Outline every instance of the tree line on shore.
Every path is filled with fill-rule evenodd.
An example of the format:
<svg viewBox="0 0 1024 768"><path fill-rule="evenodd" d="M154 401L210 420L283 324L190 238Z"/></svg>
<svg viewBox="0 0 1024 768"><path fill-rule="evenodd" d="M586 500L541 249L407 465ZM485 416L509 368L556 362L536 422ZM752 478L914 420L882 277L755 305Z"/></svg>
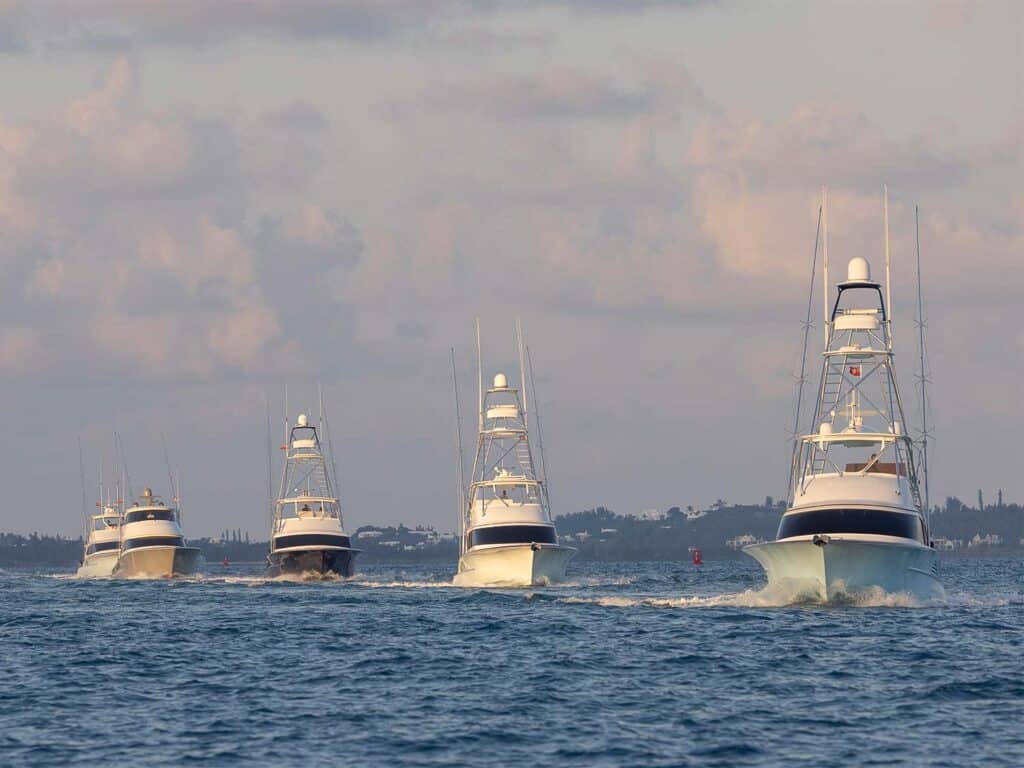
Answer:
<svg viewBox="0 0 1024 768"><path fill-rule="evenodd" d="M559 533L566 543L577 548L579 560L686 560L692 548L700 548L705 559L738 557L744 536L762 540L773 538L785 505L767 497L762 504L747 505L716 502L708 510L674 507L667 511L640 517L619 514L602 507L556 517ZM1003 503L1000 493L997 504L986 504L979 491L979 505L972 508L953 496L932 510L932 537L965 543L977 536L988 537L989 543L971 550L977 552L1018 552L1024 550L1024 505ZM361 563L454 561L459 548L453 538L423 538L422 530L399 526L364 526L355 532L353 545L362 550ZM0 566L72 566L82 557L82 538L30 534L0 533ZM200 547L208 562L261 562L269 549L266 541L251 541L243 531L230 531L218 538L193 539L189 542Z"/></svg>

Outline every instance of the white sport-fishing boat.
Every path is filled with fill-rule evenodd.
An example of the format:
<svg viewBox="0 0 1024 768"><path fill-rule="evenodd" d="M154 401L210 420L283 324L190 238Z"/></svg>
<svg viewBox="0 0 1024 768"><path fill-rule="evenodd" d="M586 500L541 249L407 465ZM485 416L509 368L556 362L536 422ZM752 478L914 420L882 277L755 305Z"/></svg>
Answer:
<svg viewBox="0 0 1024 768"><path fill-rule="evenodd" d="M153 578L165 578L194 575L201 566L201 554L198 548L187 546L182 531L179 509L163 502L149 488L145 488L142 495L135 504L125 510L120 527L120 543L119 556L112 575L122 577Z"/></svg>
<svg viewBox="0 0 1024 768"><path fill-rule="evenodd" d="M82 562L77 572L77 577L90 578L111 576L118 561L120 550L120 531L121 515L117 506L107 503L102 506L102 511L89 517L88 526L88 534L85 542Z"/></svg>
<svg viewBox="0 0 1024 768"><path fill-rule="evenodd" d="M929 539L927 503L922 501L915 458L917 446L906 433L903 406L894 371L894 355L892 342L887 220L886 214L886 287L872 279L869 263L859 256L848 263L847 279L837 284L837 295L829 310L826 209L824 249L825 319L825 351L811 433L795 437L788 508L781 519L776 540L743 548L765 569L769 585L814 599L831 600L875 589L930 599L944 594L937 576L938 556Z"/></svg>
<svg viewBox="0 0 1024 768"><path fill-rule="evenodd" d="M267 572L272 577L289 574L308 574L353 576L356 557L360 550L352 548L350 538L344 529L340 503L334 490L333 461L328 465L320 439L321 432L327 432L322 408L319 428L311 425L306 414L299 414L294 427L288 427L288 443L284 448L286 455L279 494L274 509Z"/></svg>
<svg viewBox="0 0 1024 768"><path fill-rule="evenodd" d="M461 518L460 557L454 583L460 586L500 586L521 587L548 584L564 580L568 563L576 550L559 544L556 529L550 514L546 479L539 478L534 465L529 437L521 337L516 324L520 350L521 389L512 387L503 373L494 375L492 387L484 391L480 367L479 424L477 448L469 491L465 496Z"/></svg>

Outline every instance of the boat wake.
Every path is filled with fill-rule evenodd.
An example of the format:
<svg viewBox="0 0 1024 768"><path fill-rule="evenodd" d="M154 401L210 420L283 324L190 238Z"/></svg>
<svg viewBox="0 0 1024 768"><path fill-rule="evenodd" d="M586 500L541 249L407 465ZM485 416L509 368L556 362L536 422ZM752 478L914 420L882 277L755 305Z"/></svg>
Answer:
<svg viewBox="0 0 1024 768"><path fill-rule="evenodd" d="M356 586L371 588L397 588L420 589L464 589L464 587L458 586L449 581L416 581L394 580L390 581L362 580L354 580L349 582Z"/></svg>
<svg viewBox="0 0 1024 768"><path fill-rule="evenodd" d="M572 604L589 604L615 608L643 607L656 608L715 608L720 607L753 608L820 607L835 608L959 608L970 607L987 608L1024 603L1024 594L989 595L982 597L967 593L948 594L933 599L923 600L907 593L889 593L877 587L851 594L842 594L829 601L823 601L818 595L805 592L767 587L763 589L716 595L701 595L672 598L609 596L554 598L560 602Z"/></svg>

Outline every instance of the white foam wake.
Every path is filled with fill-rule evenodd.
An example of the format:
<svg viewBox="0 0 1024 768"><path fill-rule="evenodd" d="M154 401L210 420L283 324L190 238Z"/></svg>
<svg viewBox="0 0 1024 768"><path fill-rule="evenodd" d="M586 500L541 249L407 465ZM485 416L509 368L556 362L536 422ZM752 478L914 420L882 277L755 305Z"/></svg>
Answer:
<svg viewBox="0 0 1024 768"><path fill-rule="evenodd" d="M889 593L877 587L850 594L841 595L830 601L823 601L819 595L796 589L774 586L761 589L715 595L696 595L671 598L614 596L574 597L559 598L561 602L573 604L593 604L605 607L702 608L726 607L749 608L777 608L797 606L844 606L862 608L886 607L891 608L911 608L985 606L1007 605L1013 599L1004 597L980 599L976 596L961 594L944 596L930 600L922 600L908 593Z"/></svg>

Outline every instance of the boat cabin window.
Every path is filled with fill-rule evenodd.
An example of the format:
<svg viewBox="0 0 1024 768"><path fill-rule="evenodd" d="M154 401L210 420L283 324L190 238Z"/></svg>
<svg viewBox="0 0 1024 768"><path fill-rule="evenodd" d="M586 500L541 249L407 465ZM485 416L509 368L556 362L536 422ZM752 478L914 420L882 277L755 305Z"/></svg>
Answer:
<svg viewBox="0 0 1024 768"><path fill-rule="evenodd" d="M98 531L107 530L118 527L118 519L115 517L106 517L94 519L94 523L93 530Z"/></svg>
<svg viewBox="0 0 1024 768"><path fill-rule="evenodd" d="M87 554L92 554L97 552L115 550L119 548L120 544L117 540L110 542L100 542L89 545L86 551Z"/></svg>
<svg viewBox="0 0 1024 768"><path fill-rule="evenodd" d="M795 536L819 534L871 534L892 536L910 539L924 543L925 539L922 521L917 514L869 509L828 509L788 514L783 517L779 527L777 538L781 539Z"/></svg>
<svg viewBox="0 0 1024 768"><path fill-rule="evenodd" d="M538 503L537 486L532 484L485 485L480 489L478 497L487 500L499 500L514 503Z"/></svg>
<svg viewBox="0 0 1024 768"><path fill-rule="evenodd" d="M174 510L168 509L146 509L128 512L125 517L125 522L128 523L152 520L175 520L175 515Z"/></svg>
<svg viewBox="0 0 1024 768"><path fill-rule="evenodd" d="M306 547L321 546L350 548L350 538L344 535L326 534L296 534L276 536L273 543L274 549L280 549L294 547Z"/></svg>
<svg viewBox="0 0 1024 768"><path fill-rule="evenodd" d="M870 461L868 462L854 462L845 464L845 471L850 473L866 471L866 473L874 473L907 476L906 462L888 462Z"/></svg>
<svg viewBox="0 0 1024 768"><path fill-rule="evenodd" d="M280 515L285 518L298 518L302 519L317 518L328 518L337 517L336 504L329 501L315 500L301 500L297 501L289 501L280 506Z"/></svg>
<svg viewBox="0 0 1024 768"><path fill-rule="evenodd" d="M470 535L470 546L501 544L540 543L556 544L557 540L554 526L530 525L507 525L474 529Z"/></svg>
<svg viewBox="0 0 1024 768"><path fill-rule="evenodd" d="M127 550L135 548L151 546L170 546L179 547L184 546L183 538L178 536L165 536L163 537L142 537L125 540L123 544L123 549Z"/></svg>

